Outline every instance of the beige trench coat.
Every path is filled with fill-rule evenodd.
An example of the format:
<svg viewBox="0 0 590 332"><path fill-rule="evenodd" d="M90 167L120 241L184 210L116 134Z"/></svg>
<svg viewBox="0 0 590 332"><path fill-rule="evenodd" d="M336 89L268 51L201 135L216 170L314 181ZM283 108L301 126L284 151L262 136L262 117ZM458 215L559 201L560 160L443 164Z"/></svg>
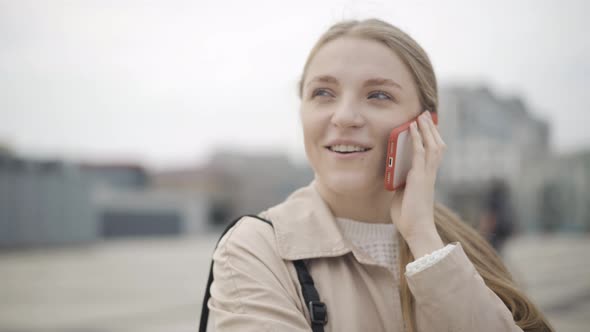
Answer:
<svg viewBox="0 0 590 332"><path fill-rule="evenodd" d="M244 217L222 239L214 255L214 282L211 289L211 298L208 303L216 331L311 331L309 314L303 299L297 275L292 260L305 259L322 301L326 303L328 310L328 321L324 331L404 331L397 278L388 270L376 264L372 259L355 248L341 233L333 216L312 183L294 193L284 202L263 212L261 216L272 221L274 227L254 218ZM408 278L409 287L416 299L418 332L457 331L473 332L522 331L514 322L510 312L503 303L485 284L465 254L459 242L456 247L445 257L434 265Z"/></svg>

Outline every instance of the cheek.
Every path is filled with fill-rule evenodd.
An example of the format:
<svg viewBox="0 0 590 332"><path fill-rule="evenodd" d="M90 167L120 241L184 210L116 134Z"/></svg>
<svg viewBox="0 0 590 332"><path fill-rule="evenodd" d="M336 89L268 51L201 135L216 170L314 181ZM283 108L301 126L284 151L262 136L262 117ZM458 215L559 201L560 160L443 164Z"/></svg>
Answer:
<svg viewBox="0 0 590 332"><path fill-rule="evenodd" d="M315 114L312 112L302 112L300 117L305 141L309 141L311 142L319 139L323 136L325 129L325 120L321 114Z"/></svg>
<svg viewBox="0 0 590 332"><path fill-rule="evenodd" d="M389 138L392 131L395 127L391 126L389 126L381 129L379 136L380 138L380 143L384 145L382 146L386 146L388 143Z"/></svg>
<svg viewBox="0 0 590 332"><path fill-rule="evenodd" d="M300 118L301 118L301 122L303 134L304 144L305 150L309 157L311 157L309 153L313 153L314 147L318 145L321 134L320 122L309 114L302 114Z"/></svg>
<svg viewBox="0 0 590 332"><path fill-rule="evenodd" d="M383 150L384 154L388 141L389 137L392 131L397 125L396 122L401 124L403 119L396 120L397 116L394 115L390 116L381 117L377 118L372 122L374 125L372 129L372 135L377 141L375 146Z"/></svg>

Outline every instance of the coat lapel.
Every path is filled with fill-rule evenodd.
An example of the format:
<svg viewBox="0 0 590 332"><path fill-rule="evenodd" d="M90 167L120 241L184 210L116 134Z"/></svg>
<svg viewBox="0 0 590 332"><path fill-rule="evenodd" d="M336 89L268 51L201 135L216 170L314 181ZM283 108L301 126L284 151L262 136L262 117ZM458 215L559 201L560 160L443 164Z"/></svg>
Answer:
<svg viewBox="0 0 590 332"><path fill-rule="evenodd" d="M334 257L343 255L353 250L344 238L329 208L325 203L315 188L315 181L311 184L296 191L292 194L282 203L273 207L261 214L273 222L279 253L283 259L292 260L325 257Z"/></svg>

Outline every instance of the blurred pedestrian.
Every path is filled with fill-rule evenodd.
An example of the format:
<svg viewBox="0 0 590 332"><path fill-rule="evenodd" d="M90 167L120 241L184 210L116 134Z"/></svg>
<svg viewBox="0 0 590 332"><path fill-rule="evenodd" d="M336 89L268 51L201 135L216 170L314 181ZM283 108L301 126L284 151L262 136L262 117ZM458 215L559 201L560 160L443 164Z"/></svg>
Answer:
<svg viewBox="0 0 590 332"><path fill-rule="evenodd" d="M497 252L501 255L505 243L514 232L515 226L515 220L510 194L509 188L505 181L497 178L491 181L487 195L484 200L483 209L480 220L479 227L480 233L487 239Z"/></svg>

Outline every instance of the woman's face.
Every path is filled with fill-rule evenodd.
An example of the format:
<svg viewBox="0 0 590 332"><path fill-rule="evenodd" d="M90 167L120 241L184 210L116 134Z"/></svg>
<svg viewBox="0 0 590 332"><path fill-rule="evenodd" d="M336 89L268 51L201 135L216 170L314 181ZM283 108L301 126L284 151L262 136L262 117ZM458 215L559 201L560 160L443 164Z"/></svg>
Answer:
<svg viewBox="0 0 590 332"><path fill-rule="evenodd" d="M334 192L360 194L384 190L383 179L385 164L387 141L391 130L418 115L421 110L415 83L409 71L395 52L379 42L358 38L342 37L325 44L310 61L303 85L300 113L302 121L306 154L316 174L316 178L319 184Z"/></svg>

